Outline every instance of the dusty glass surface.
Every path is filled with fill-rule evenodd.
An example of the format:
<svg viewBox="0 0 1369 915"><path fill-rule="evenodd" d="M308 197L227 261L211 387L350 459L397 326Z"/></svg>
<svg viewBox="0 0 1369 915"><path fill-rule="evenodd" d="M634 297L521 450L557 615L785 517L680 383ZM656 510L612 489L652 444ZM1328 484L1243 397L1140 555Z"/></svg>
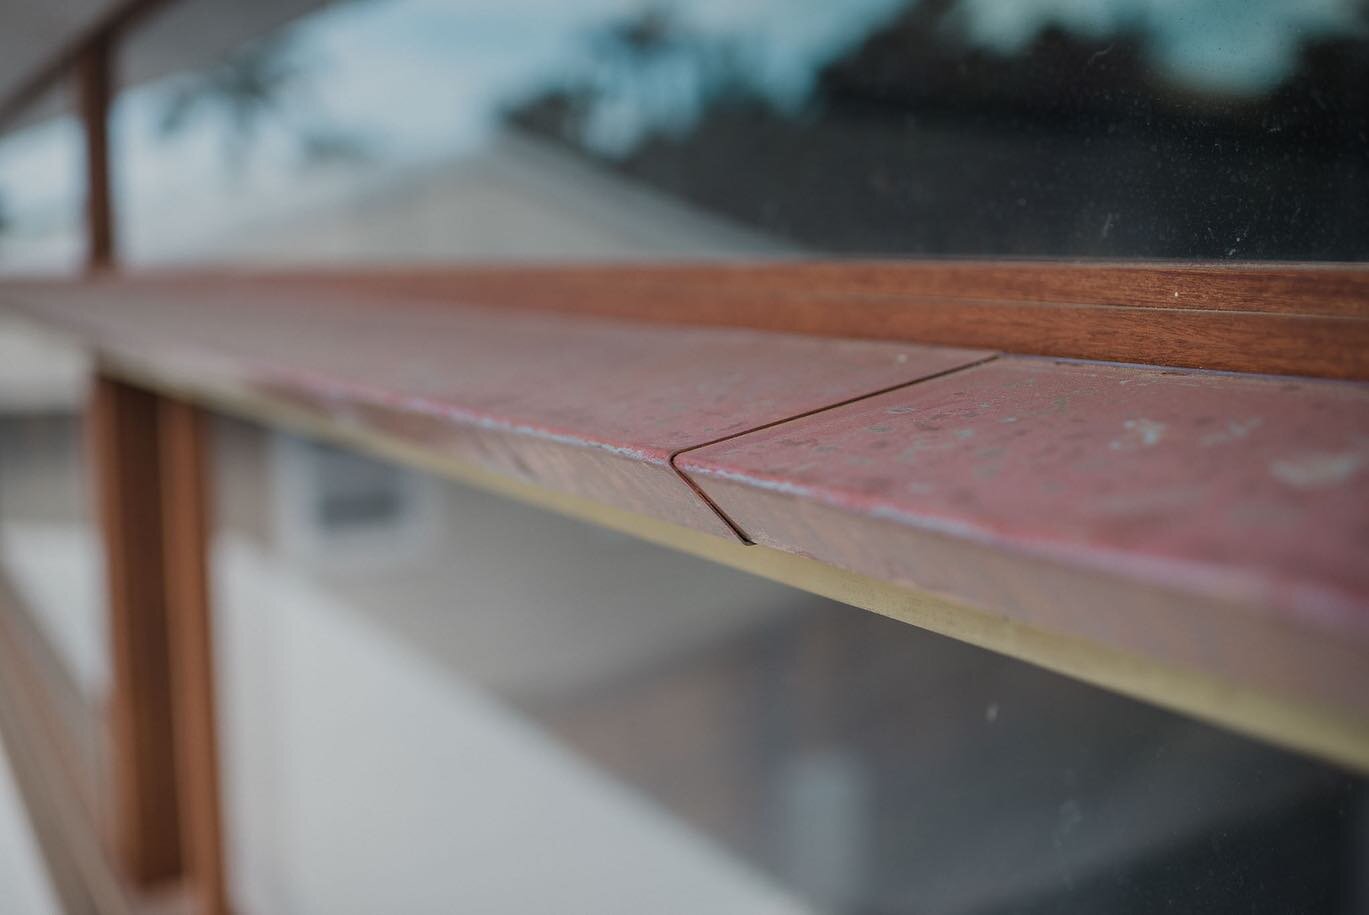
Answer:
<svg viewBox="0 0 1369 915"><path fill-rule="evenodd" d="M477 491L241 423L221 421L216 430L219 519L213 553L229 859L240 912L440 911L985 913L1014 912L1360 912L1368 906L1369 802L1364 781L1331 767L868 613Z"/></svg>
<svg viewBox="0 0 1369 915"><path fill-rule="evenodd" d="M848 254L1319 260L1365 260L1369 249L1369 13L1359 0L1191 0L1178 4L1141 0L654 0L507 0L370 0L327 5L194 71L135 84L118 106L116 137L129 253L136 260L339 261L492 258L624 259ZM186 0L197 12L145 27L126 54L129 72L157 72L140 61L176 48L214 58L215 15L229 27L252 16L224 14L226 0ZM287 14L251 3L266 23Z"/></svg>

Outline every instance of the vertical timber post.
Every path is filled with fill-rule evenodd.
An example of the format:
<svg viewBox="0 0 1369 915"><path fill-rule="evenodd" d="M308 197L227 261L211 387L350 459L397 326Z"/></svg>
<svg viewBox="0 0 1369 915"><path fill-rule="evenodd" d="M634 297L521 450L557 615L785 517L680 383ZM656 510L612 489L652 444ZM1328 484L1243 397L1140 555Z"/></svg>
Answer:
<svg viewBox="0 0 1369 915"><path fill-rule="evenodd" d="M195 407L101 374L95 378L88 420L88 434L105 548L112 678L109 712L112 801L108 828L113 855L125 879L138 887L183 880L195 913L222 915L228 911L224 881L206 543L209 529L204 417ZM93 37L76 60L78 108L84 136L86 187L86 273L113 272L118 261L109 136L110 113L115 91L114 56L122 28L110 27Z"/></svg>
<svg viewBox="0 0 1369 915"><path fill-rule="evenodd" d="M196 914L222 915L228 911L223 862L212 628L207 545L210 529L208 460L205 416L196 406L102 375L97 378L89 421L106 549L113 676L111 714L113 783L112 842L117 860L132 884L147 886L181 879Z"/></svg>
<svg viewBox="0 0 1369 915"><path fill-rule="evenodd" d="M103 375L96 377L89 413L89 435L106 557L112 684L109 698L112 794L110 833L114 855L125 876L136 885L146 886L181 876L181 844L173 728L163 546L157 395Z"/></svg>
<svg viewBox="0 0 1369 915"><path fill-rule="evenodd" d="M87 251L86 258L87 273L101 272L114 268L116 253L109 145L109 119L113 90L113 49L116 39L107 33L94 38L77 62L78 89L78 104L85 142Z"/></svg>
<svg viewBox="0 0 1369 915"><path fill-rule="evenodd" d="M207 546L211 524L205 417L200 409L185 401L160 397L159 417L163 554L178 788L180 800L182 859L198 911L204 915L222 915L227 912L226 891L223 873L213 646Z"/></svg>

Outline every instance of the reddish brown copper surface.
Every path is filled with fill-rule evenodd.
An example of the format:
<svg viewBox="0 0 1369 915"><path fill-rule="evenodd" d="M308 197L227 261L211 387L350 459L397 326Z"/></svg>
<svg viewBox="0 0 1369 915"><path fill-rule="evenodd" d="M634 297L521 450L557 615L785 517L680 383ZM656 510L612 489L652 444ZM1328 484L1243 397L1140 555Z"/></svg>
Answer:
<svg viewBox="0 0 1369 915"><path fill-rule="evenodd" d="M728 536L733 522L748 538L873 576L952 596L1042 631L1289 696L1300 696L1369 716L1369 388L1364 385L1008 357L972 351L675 326L467 306L356 287L220 279L6 285L0 296L167 384L197 387L210 397L248 390L306 408L339 424L376 430L509 477Z"/></svg>
<svg viewBox="0 0 1369 915"><path fill-rule="evenodd" d="M1369 707L1369 524L1369 386L1018 358L1002 359L689 452L675 461L751 539L877 576L954 594L1026 622L1341 701Z"/></svg>
<svg viewBox="0 0 1369 915"><path fill-rule="evenodd" d="M144 363L177 380L246 386L369 428L385 431L497 472L731 537L729 528L669 465L676 452L981 360L984 352L887 343L838 341L733 329L686 328L461 306L425 300L225 282L207 288L110 280L77 286L31 288L11 299L43 317L65 324L110 352Z"/></svg>

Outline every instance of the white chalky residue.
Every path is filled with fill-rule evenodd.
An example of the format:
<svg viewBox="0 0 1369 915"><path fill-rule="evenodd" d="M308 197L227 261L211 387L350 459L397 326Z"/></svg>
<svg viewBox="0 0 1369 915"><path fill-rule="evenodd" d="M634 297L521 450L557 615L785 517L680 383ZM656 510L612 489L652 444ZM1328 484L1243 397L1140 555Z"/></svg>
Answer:
<svg viewBox="0 0 1369 915"><path fill-rule="evenodd" d="M1228 420L1224 429L1205 434L1200 440L1200 446L1207 447L1228 443L1246 438L1263 424L1262 418L1254 417L1242 421L1238 420Z"/></svg>
<svg viewBox="0 0 1369 915"><path fill-rule="evenodd" d="M1154 446L1160 442L1165 434L1167 427L1164 423L1143 418L1127 419L1123 422L1124 434L1110 442L1110 448L1114 450L1134 450L1138 448Z"/></svg>
<svg viewBox="0 0 1369 915"><path fill-rule="evenodd" d="M1330 487L1347 482L1365 463L1365 454L1352 452L1336 453L1309 453L1292 458L1272 461L1269 468L1271 475L1281 482L1299 489L1314 489Z"/></svg>

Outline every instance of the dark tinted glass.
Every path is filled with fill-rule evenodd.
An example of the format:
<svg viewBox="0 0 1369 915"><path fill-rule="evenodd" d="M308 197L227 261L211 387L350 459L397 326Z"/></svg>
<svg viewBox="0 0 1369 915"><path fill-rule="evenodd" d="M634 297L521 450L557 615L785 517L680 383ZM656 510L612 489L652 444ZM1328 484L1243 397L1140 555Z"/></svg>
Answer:
<svg viewBox="0 0 1369 915"><path fill-rule="evenodd" d="M647 184L810 248L845 252L1237 258L1362 259L1369 253L1369 41L1350 5L1200 0L1177 7L1140 0L1068 3L1051 0L927 0L865 13L850 9L852 42L810 60L787 98L759 80L741 46L690 29L683 17L651 12L607 28L597 37L602 50L567 84L536 94L512 110L516 122ZM686 123L665 128L651 116L654 85L681 69L693 73L693 108ZM595 131L623 105L636 110L642 132L610 146Z"/></svg>
<svg viewBox="0 0 1369 915"><path fill-rule="evenodd" d="M504 3L374 0L325 6L195 72L143 85L121 109L134 256L272 260L534 257L590 258L852 254L1350 260L1369 258L1369 14L1359 0L919 0L678 0L670 2L516 0ZM169 19L132 46L130 68L168 42L212 44L213 28L173 28ZM193 0L201 21L212 25L214 2Z"/></svg>

